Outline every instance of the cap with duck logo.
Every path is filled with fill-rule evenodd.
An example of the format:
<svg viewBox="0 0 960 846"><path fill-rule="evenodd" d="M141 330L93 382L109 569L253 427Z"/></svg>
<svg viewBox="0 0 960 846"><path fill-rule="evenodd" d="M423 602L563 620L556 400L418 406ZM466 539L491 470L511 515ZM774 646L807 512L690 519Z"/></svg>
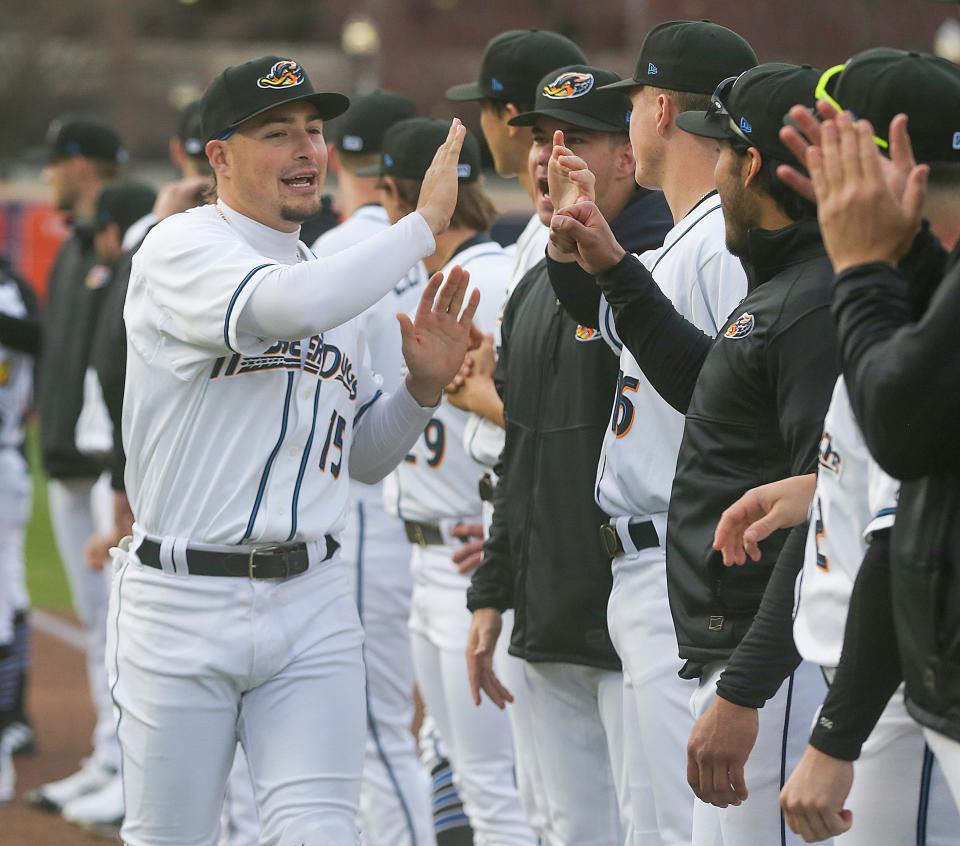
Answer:
<svg viewBox="0 0 960 846"><path fill-rule="evenodd" d="M826 84L826 91L842 109L849 110L857 117L869 119L879 137L886 140L891 119L900 113L907 114L909 122L908 129L915 158L919 163L960 162L960 68L949 60L928 54L888 48L874 48L855 55Z"/></svg>
<svg viewBox="0 0 960 846"><path fill-rule="evenodd" d="M814 91L821 74L819 70L810 67L779 63L767 63L748 70L735 78L724 80L714 93L713 101L708 111L688 111L677 116L677 126L689 133L704 137L722 139L757 148L762 155L784 162L799 164L794 156L780 140L779 133L785 114L796 104L814 106Z"/></svg>
<svg viewBox="0 0 960 846"><path fill-rule="evenodd" d="M345 112L351 101L340 93L317 92L303 68L295 60L276 56L266 56L226 68L210 85L201 98L201 126L203 143L231 132L244 122L278 106L301 101L314 104L321 119L331 119Z"/></svg>
<svg viewBox="0 0 960 846"><path fill-rule="evenodd" d="M375 166L358 170L357 176L388 176L405 179L422 180L430 166L437 150L446 140L450 126L446 121L417 117L397 122L390 127L383 136L381 162ZM479 178L481 169L481 150L476 137L468 132L465 138L458 163L458 178L461 183L473 183Z"/></svg>
<svg viewBox="0 0 960 846"><path fill-rule="evenodd" d="M540 117L550 118L578 127L602 132L627 133L629 128L630 99L624 91L610 90L608 84L620 79L619 75L609 70L578 64L552 70L540 81L533 110L519 114L510 120L509 124L515 126L533 126Z"/></svg>
<svg viewBox="0 0 960 846"><path fill-rule="evenodd" d="M377 153L381 151L384 134L396 122L416 116L416 108L413 102L404 97L388 92L376 92L353 100L347 112L333 126L337 147L341 152L356 153Z"/></svg>
<svg viewBox="0 0 960 846"><path fill-rule="evenodd" d="M633 77L616 83L612 87L629 89L645 85L654 85L663 89L695 93L710 94L722 80L739 74L757 64L756 54L746 40L731 30L709 21L674 20L662 23L650 30L643 41Z"/></svg>
<svg viewBox="0 0 960 846"><path fill-rule="evenodd" d="M575 42L557 33L540 30L512 30L497 35L487 44L481 61L480 78L477 82L454 86L446 90L446 98L456 101L472 101L488 99L525 104L532 103L537 82L551 69L587 60Z"/></svg>

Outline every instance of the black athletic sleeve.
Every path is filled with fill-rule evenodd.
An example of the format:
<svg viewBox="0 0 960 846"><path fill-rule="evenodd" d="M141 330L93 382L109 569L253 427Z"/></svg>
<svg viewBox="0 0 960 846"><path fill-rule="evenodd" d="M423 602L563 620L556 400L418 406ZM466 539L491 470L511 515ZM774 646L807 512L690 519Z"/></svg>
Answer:
<svg viewBox="0 0 960 846"><path fill-rule="evenodd" d="M900 271L908 281L907 295L910 315L912 320L919 320L925 312L933 295L939 286L946 271L948 254L930 228L928 222L924 220L920 231L916 237L908 254L904 257L899 266Z"/></svg>
<svg viewBox="0 0 960 846"><path fill-rule="evenodd" d="M725 700L744 707L759 708L775 695L784 681L802 661L793 640L793 608L796 579L803 566L808 525L805 523L792 529L780 552L757 613L747 634L737 647L717 683L717 694Z"/></svg>
<svg viewBox="0 0 960 846"><path fill-rule="evenodd" d="M549 277L555 296L572 319L582 326L599 330L599 313L601 301L601 293L594 277L585 271L577 262L563 263L548 258Z"/></svg>
<svg viewBox="0 0 960 846"><path fill-rule="evenodd" d="M39 321L31 317L20 318L0 313L0 344L13 350L35 356L39 353L41 342L41 326Z"/></svg>
<svg viewBox="0 0 960 846"><path fill-rule="evenodd" d="M842 655L833 681L810 739L810 745L831 757L846 760L857 760L863 745L902 679L892 601L890 570L890 529L874 532L855 583L846 624Z"/></svg>
<svg viewBox="0 0 960 846"><path fill-rule="evenodd" d="M607 301L613 310L618 334L626 347L634 356L646 377L662 397L681 413L686 413L700 371L714 340L683 317L663 293L650 273L635 256L628 254L614 267L598 275L597 281Z"/></svg>
<svg viewBox="0 0 960 846"><path fill-rule="evenodd" d="M498 479L494 492L493 504L494 508L490 532L483 549L483 563L472 575L471 584L467 591L467 607L470 612L482 608L495 608L501 612L514 607L514 575L510 550L510 540L506 499L505 458L510 448L509 426L503 451L495 469ZM509 351L510 337L515 310L510 306L516 302L516 292L505 308L501 328L502 344L494 375L494 379L498 394L503 398ZM505 407L504 412L506 419L507 411Z"/></svg>
<svg viewBox="0 0 960 846"><path fill-rule="evenodd" d="M910 306L904 277L894 268L881 262L852 267L838 276L834 292L833 312L838 331L843 369L852 405L870 451L886 472L900 480L911 480L935 473L960 472L960 440L956 436L957 421L960 417L960 358L957 354L958 319L960 315L960 265L955 261L933 296L923 317L917 322L910 322Z"/></svg>

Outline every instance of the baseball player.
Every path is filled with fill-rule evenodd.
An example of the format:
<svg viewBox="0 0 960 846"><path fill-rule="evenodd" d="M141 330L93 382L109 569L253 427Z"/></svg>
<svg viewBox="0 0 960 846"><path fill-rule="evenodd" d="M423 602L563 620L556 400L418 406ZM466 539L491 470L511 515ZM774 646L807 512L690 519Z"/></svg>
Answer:
<svg viewBox="0 0 960 846"><path fill-rule="evenodd" d="M718 86L708 110L680 114L677 126L699 136L723 139L715 174L724 209L728 249L749 262L752 288L713 341L681 318L638 261L624 255L586 203L563 210L552 221L560 239L576 240L581 260L594 271L615 312L617 331L657 390L686 416L669 508L667 574L670 602L686 675L701 680L692 702L697 721L688 744L688 782L705 804L694 805L693 843L749 844L775 842L784 828L777 800L783 767L802 749L802 739L824 687L818 670L806 664L791 676L798 662L788 628L786 644L765 593L773 559L787 558L792 582L801 562L805 534L778 535L765 542L761 562L748 570L725 570L717 554L707 554L722 509L775 467L795 468L794 474L816 465L816 448L836 371L829 312L829 269L811 204L801 202L772 176L775 165L791 155L777 138L782 116L795 100L811 100L818 73L809 68L772 64L758 66Z"/></svg>
<svg viewBox="0 0 960 846"><path fill-rule="evenodd" d="M661 397L617 334L612 311L595 286L564 285L557 264L550 265L558 295L579 323L599 330L620 358L620 371L609 425L600 455L595 490L597 503L611 520L598 528L605 551L613 558L613 584L608 607L608 627L624 668L624 741L628 750L634 822L639 836L652 831L660 844L690 844L693 809L680 765L691 727L690 700L696 686L677 675L681 668L667 595L666 570L666 512L684 425L683 416ZM610 86L631 92L633 103L630 128L639 185L664 191L674 223L660 247L638 256L661 290L686 319L713 336L746 291L746 280L739 260L727 251L723 210L715 186L717 148L678 129L678 117L701 104L722 78L736 75L756 63L752 49L737 34L709 23L671 22L652 29L642 45L634 76ZM583 165L565 145L554 150L549 176L558 209L575 202L582 192L566 173ZM567 258L551 247L547 254L554 259Z"/></svg>
<svg viewBox="0 0 960 846"><path fill-rule="evenodd" d="M453 765L454 776L478 844L531 844L536 841L521 808L513 776L514 759L509 717L491 704L476 710L471 702L463 657L470 621L464 600L470 577L451 560L460 542L454 530L465 523L479 523L480 511L476 465L462 446L467 414L443 402L429 422L415 446L386 483L387 509L404 520L408 538L414 543L411 561L413 589L410 623L415 673L419 687ZM504 296L504 281L510 273L511 258L486 234L495 217L495 209L479 184L480 154L478 141L468 134L459 168L461 188L450 229L439 238L436 251L424 261L429 273L459 265L471 273L471 285L483 294L476 324L481 331L492 331ZM442 124L421 117L394 124L385 136L380 167L383 205L393 222L410 211L418 199L431 148L442 133Z"/></svg>
<svg viewBox="0 0 960 846"><path fill-rule="evenodd" d="M461 364L479 297L466 298L467 273L455 268L444 285L438 273L426 286L415 319L401 319L407 378L394 394L386 395L364 364L359 327L353 321L435 246L434 237L446 229L456 201L456 167L464 129L454 120L425 177L416 211L371 239L320 261L298 240L299 222L318 211L326 161L322 122L345 111L349 100L340 94L316 92L299 62L269 55L227 69L210 84L202 99L203 136L217 183L218 202L168 218L152 229L134 258L124 316L128 341L128 375L123 414L127 490L135 517L133 533L115 553L109 628L110 677L122 747L126 814L121 838L132 846L217 843L220 807L238 736L244 747L258 805L262 843L277 846L354 846L365 733L362 634L354 601L352 568L338 554L338 536L347 522L348 478L373 482L395 467L435 412L442 387Z"/></svg>
<svg viewBox="0 0 960 846"><path fill-rule="evenodd" d="M50 515L58 550L67 575L76 612L85 631L87 675L96 714L92 753L78 772L33 791L27 798L44 809L59 811L72 800L118 783L121 761L105 668L106 613L109 587L108 574L87 568L85 545L94 533L109 531L112 525L112 499L108 474L104 472L103 449L109 449L110 435L102 402L87 407L96 407L92 452L83 452L77 444L77 426L86 403L96 399L95 380L88 364L95 326L109 272L98 262L93 245L92 221L97 197L104 186L115 178L127 156L115 131L98 121L76 120L55 126L45 176L52 188L56 207L72 217L72 232L59 251L49 279L37 381L37 405L41 423L41 446L44 470L49 478Z"/></svg>
<svg viewBox="0 0 960 846"><path fill-rule="evenodd" d="M412 579L409 566L410 546L401 521L385 512L382 485L351 484L351 518L341 538L341 555L355 567L358 612L365 631L364 654L367 690L367 746L361 794L361 833L366 843L405 846L430 846L434 841L428 792L411 727L414 715L414 677L408 625ZM330 165L338 178L337 203L346 216L344 223L320 237L312 249L321 257L337 253L389 227L390 219L378 200L377 177L358 176L356 171L379 163L384 133L394 124L415 114L413 102L393 94L375 93L353 101L349 110L336 124L336 143L329 145ZM420 263L402 277L388 294L357 319L369 353L368 366L382 377L385 390L393 391L401 384L403 367L397 312L413 313L427 279Z"/></svg>
<svg viewBox="0 0 960 846"><path fill-rule="evenodd" d="M29 471L23 454L24 420L30 404L33 378L33 356L0 344L0 803L13 799L16 779L13 762L14 744L9 729L18 716L18 699L26 642L25 619L29 604L25 580L24 553L25 533L31 506L31 485ZM31 315L19 283L3 262L0 266L0 314L16 319L24 319Z"/></svg>
<svg viewBox="0 0 960 846"><path fill-rule="evenodd" d="M560 34L542 30L513 30L496 35L485 47L477 81L450 87L445 94L449 100L480 102L481 127L499 176L516 177L533 203L537 201L537 188L531 177L527 159L533 145L530 128L509 124L512 118L533 108L538 82L550 70L566 65L585 62L586 58L576 44ZM525 698L526 682L521 663L510 656L503 656L500 669L514 695L514 706L508 710L514 729L515 761L518 787L528 819L542 840L550 841L549 817L542 787L544 783L536 746L527 741L533 737L532 717ZM493 468L503 448L503 425L469 408L470 414L464 432L466 450L485 470L490 479L484 486L483 517L487 535L492 515L491 491L495 483ZM543 259L549 232L535 210L513 248L514 263L506 291L507 298L530 268ZM474 528L474 540L469 540L459 552L458 560L465 561L468 555L479 556L483 545ZM492 366L485 388L496 409L503 406L492 384ZM467 398L450 394L449 401L463 410ZM499 347L498 336L493 345Z"/></svg>

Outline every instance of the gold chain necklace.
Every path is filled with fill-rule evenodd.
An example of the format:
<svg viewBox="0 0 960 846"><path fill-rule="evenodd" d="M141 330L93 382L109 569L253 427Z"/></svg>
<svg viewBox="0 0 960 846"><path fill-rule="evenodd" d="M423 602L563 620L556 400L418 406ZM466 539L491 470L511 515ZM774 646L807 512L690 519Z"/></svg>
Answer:
<svg viewBox="0 0 960 846"><path fill-rule="evenodd" d="M232 225L222 210L218 200L213 204L218 214L225 223L233 229ZM297 263L302 263L304 259L301 253L299 245L298 244L296 255Z"/></svg>

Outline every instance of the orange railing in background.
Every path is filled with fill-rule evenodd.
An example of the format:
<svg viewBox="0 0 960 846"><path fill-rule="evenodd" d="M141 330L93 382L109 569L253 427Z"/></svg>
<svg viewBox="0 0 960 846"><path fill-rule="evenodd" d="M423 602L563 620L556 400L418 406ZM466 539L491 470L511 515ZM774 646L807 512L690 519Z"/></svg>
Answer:
<svg viewBox="0 0 960 846"><path fill-rule="evenodd" d="M31 201L0 201L0 254L4 255L18 271L30 281L41 300L45 300L47 279L58 248L68 233L62 217L48 204Z"/></svg>

